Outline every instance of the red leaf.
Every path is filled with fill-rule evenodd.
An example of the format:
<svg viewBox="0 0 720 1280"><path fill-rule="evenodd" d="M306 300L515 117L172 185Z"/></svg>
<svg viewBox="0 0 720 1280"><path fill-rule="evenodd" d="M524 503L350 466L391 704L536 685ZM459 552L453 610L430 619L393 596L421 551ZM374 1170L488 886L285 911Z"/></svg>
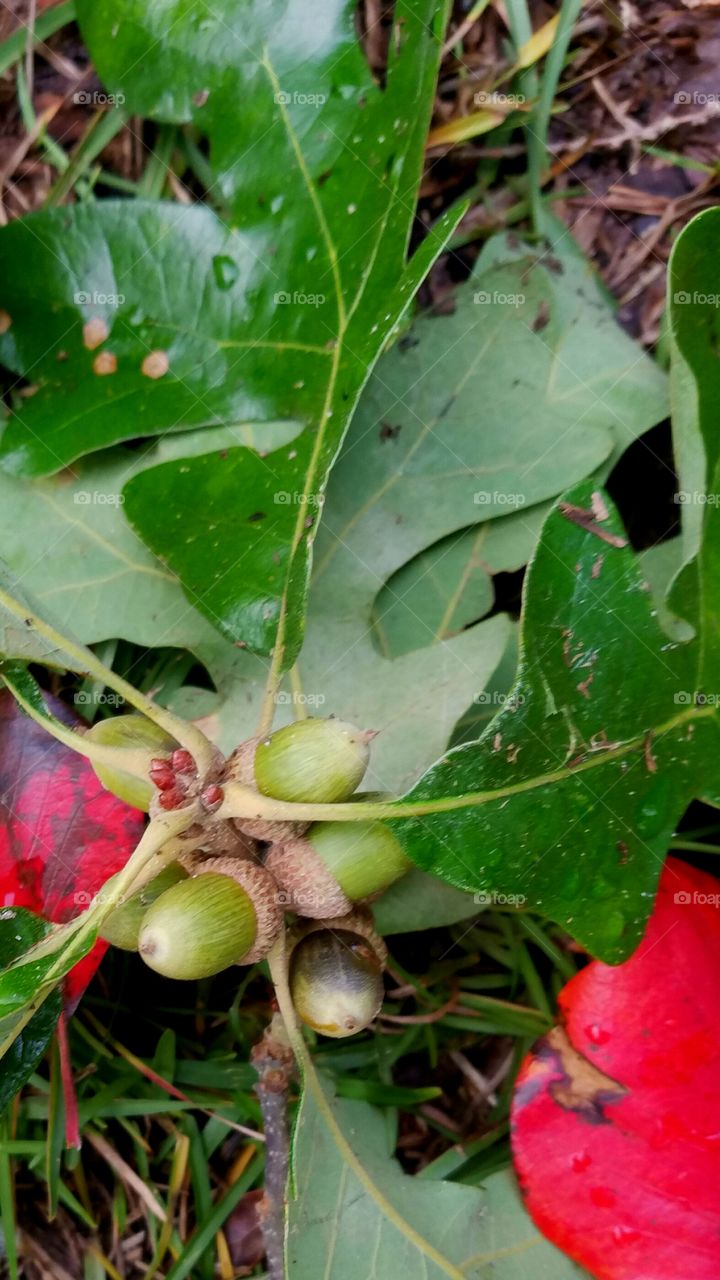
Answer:
<svg viewBox="0 0 720 1280"><path fill-rule="evenodd" d="M138 842L143 829L145 816L105 791L87 760L56 740L22 712L6 690L0 696L0 905L25 907L57 923L78 916L109 877L122 868ZM68 1002L74 1005L95 971L107 946L101 942L72 970L65 985ZM75 723L63 703L48 698L55 715L66 723Z"/></svg>
<svg viewBox="0 0 720 1280"><path fill-rule="evenodd" d="M568 983L559 997L565 1028L556 1027L525 1060L517 1082L513 1108L513 1147L516 1167L530 1212L540 1231L600 1280L718 1280L720 1265L720 881L671 857L663 873L655 909L642 944L628 961L614 968L595 961Z"/></svg>

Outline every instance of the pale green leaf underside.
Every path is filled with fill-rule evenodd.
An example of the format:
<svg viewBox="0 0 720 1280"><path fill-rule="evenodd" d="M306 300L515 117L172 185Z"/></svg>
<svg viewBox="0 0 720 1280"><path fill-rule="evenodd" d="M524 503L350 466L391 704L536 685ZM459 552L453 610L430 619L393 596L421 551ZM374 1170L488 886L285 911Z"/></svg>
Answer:
<svg viewBox="0 0 720 1280"><path fill-rule="evenodd" d="M290 1200L287 1244L288 1280L385 1280L389 1276L444 1280L565 1280L582 1275L575 1266L539 1235L525 1212L509 1174L496 1175L481 1189L408 1177L387 1151L387 1127L381 1113L365 1103L333 1099L330 1083L322 1082L324 1100L319 1106L315 1088L305 1090L295 1133L293 1156L294 1197Z"/></svg>

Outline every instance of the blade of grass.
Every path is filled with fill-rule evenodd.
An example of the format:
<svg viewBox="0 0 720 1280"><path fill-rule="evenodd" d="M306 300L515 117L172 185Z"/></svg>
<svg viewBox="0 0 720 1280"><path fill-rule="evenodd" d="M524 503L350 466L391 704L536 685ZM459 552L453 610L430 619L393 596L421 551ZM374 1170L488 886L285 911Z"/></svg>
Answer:
<svg viewBox="0 0 720 1280"><path fill-rule="evenodd" d="M153 1216L161 1222L166 1220L165 1210L150 1190L143 1179L132 1168L114 1149L110 1143L99 1134L92 1131L86 1131L86 1139L110 1167L119 1179L131 1187Z"/></svg>
<svg viewBox="0 0 720 1280"><path fill-rule="evenodd" d="M93 1217L74 1195L62 1180L59 1180L57 1190L57 1199L59 1203L63 1205L73 1213L88 1227L93 1231L97 1230L98 1225L96 1221Z"/></svg>
<svg viewBox="0 0 720 1280"><path fill-rule="evenodd" d="M193 1116L186 1116L181 1122L181 1126L189 1138L189 1165L194 1204L194 1212L195 1220L200 1223L205 1222L212 1211L212 1189L209 1172L207 1155L200 1130ZM209 1249L198 1260L196 1266L197 1280L213 1280L214 1272L214 1262Z"/></svg>
<svg viewBox="0 0 720 1280"><path fill-rule="evenodd" d="M28 136L25 142L30 145L39 142L42 146L48 162L61 173L70 165L65 151L47 134L47 125L59 108L59 103L47 109L37 117L34 109L25 71L22 63L18 63L16 74L16 82L17 98L22 120ZM19 155L16 151L13 155L13 168Z"/></svg>
<svg viewBox="0 0 720 1280"><path fill-rule="evenodd" d="M548 957L565 980L574 977L577 971L577 967L567 955L550 939L545 931L536 919L529 920L527 917L520 915L517 920L521 930L525 933L529 940L535 943Z"/></svg>
<svg viewBox="0 0 720 1280"><path fill-rule="evenodd" d="M561 74L573 29L582 5L582 0L562 0L555 37L544 64L538 100L529 118L524 121L528 156L528 188L534 228L538 235L544 235L548 224L542 199L543 176L546 163L548 133L554 98Z"/></svg>
<svg viewBox="0 0 720 1280"><path fill-rule="evenodd" d="M720 854L720 845L711 844L703 842L691 840L673 840L670 849L674 850L701 853L707 853L715 855Z"/></svg>
<svg viewBox="0 0 720 1280"><path fill-rule="evenodd" d="M172 153L177 141L177 128L173 126L159 126L153 149L148 159L138 185L140 197L156 200L160 199L167 181Z"/></svg>
<svg viewBox="0 0 720 1280"><path fill-rule="evenodd" d="M720 165L717 161L714 165L704 163L690 156L686 156L677 152L653 145L646 145L641 148L645 153L666 161L670 164L683 169L704 173L710 176L717 174Z"/></svg>
<svg viewBox="0 0 720 1280"><path fill-rule="evenodd" d="M50 1092L48 1102L48 1115L44 1173L47 1189L47 1215L51 1222L57 1215L61 1162L64 1139L65 1112L62 1085L59 1044L55 1041L51 1057L50 1078Z"/></svg>
<svg viewBox="0 0 720 1280"><path fill-rule="evenodd" d="M18 1280L18 1262L16 1238L16 1219L13 1162L5 1147L10 1135L10 1125L7 1112L0 1121L0 1217L2 1221L7 1265L8 1280Z"/></svg>
<svg viewBox="0 0 720 1280"><path fill-rule="evenodd" d="M79 179L83 177L92 163L108 144L123 128L128 114L116 107L110 110L101 109L96 115L70 157L69 162L50 190L45 203L50 207L60 204L72 191Z"/></svg>
<svg viewBox="0 0 720 1280"><path fill-rule="evenodd" d="M187 1135L176 1131L174 1137L175 1147L171 1163L166 1208L166 1219L162 1227L155 1252L147 1270L147 1276L152 1277L162 1262L169 1247L173 1230L173 1221L177 1202L181 1193L187 1172L190 1147L190 1141Z"/></svg>
<svg viewBox="0 0 720 1280"><path fill-rule="evenodd" d="M37 15L35 19L31 43L34 47L46 40L62 27L73 21L75 17L75 0L65 0L65 1ZM28 27L23 24L0 44L0 76L24 56L28 41Z"/></svg>
<svg viewBox="0 0 720 1280"><path fill-rule="evenodd" d="M166 1280L184 1280L191 1275L199 1259L209 1247L227 1219L247 1191L257 1179L263 1167L262 1157L258 1154L252 1160L243 1174L217 1203L210 1215L191 1239L167 1274Z"/></svg>

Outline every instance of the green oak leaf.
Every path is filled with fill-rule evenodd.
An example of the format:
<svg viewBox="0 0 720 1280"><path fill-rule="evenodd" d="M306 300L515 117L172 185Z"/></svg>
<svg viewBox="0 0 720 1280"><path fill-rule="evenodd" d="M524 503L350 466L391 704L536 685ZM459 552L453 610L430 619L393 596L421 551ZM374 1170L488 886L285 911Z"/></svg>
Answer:
<svg viewBox="0 0 720 1280"><path fill-rule="evenodd" d="M482 908L475 895L463 892L448 884L443 883L413 867L408 873L386 890L372 906L372 910L376 929L384 936L400 933L415 932L452 924L478 914Z"/></svg>
<svg viewBox="0 0 720 1280"><path fill-rule="evenodd" d="M720 350L720 275L717 246L720 218L718 210L710 209L698 215L681 233L673 249L668 278L668 294L672 339L671 350L675 390L674 405L681 431L676 433L681 486L677 496L682 512L682 532L686 561L671 591L670 605L694 626L702 639L698 689L720 696L718 677L720 652L720 437L717 427L717 410L720 387L718 356Z"/></svg>
<svg viewBox="0 0 720 1280"><path fill-rule="evenodd" d="M52 939L45 948L38 944L36 950L23 945L8 967L0 970L0 1028L11 1027L16 1016L25 1016L29 1008L50 995L62 979L91 950L97 939L97 932L77 930L77 938L66 925L67 936L60 948L52 949ZM53 932L53 928L39 932L33 942L40 944L45 936ZM0 1042L0 1057L5 1050L5 1036Z"/></svg>
<svg viewBox="0 0 720 1280"><path fill-rule="evenodd" d="M374 605L374 636L379 649L387 657L395 657L431 642L445 640L461 632L488 613L496 600L493 579L497 572L510 572L521 569L530 559L547 511L547 504L539 504L524 512L482 523L438 541L397 570L379 592Z"/></svg>
<svg viewBox="0 0 720 1280"><path fill-rule="evenodd" d="M509 249L506 236L492 238L469 281L454 292L450 314L423 314L376 366L357 412L362 428L380 434L413 484L412 499L431 514L439 483L456 504L457 528L518 512L557 495L613 459L631 441L667 415L666 379L660 368L621 330L588 262L566 240L548 250Z"/></svg>
<svg viewBox="0 0 720 1280"><path fill-rule="evenodd" d="M18 1008L8 1009L4 1001L0 1014L0 1046L12 1039L0 1062L0 1112L4 1110L33 1072L49 1044L61 1010L61 998L58 990L52 992L22 1028L18 1037L14 1038L15 1029L18 1024ZM24 951L50 933L52 925L23 908L7 907L0 910L0 968L4 968L20 957Z"/></svg>
<svg viewBox="0 0 720 1280"><path fill-rule="evenodd" d="M380 1275L424 1276L429 1280L526 1280L568 1280L585 1274L540 1235L525 1212L511 1174L492 1175L481 1189L405 1175L388 1150L388 1129L382 1112L366 1103L335 1098L330 1080L318 1078L310 1088L307 1081L294 1134L286 1248L288 1280L322 1275L329 1280L371 1280Z"/></svg>
<svg viewBox="0 0 720 1280"><path fill-rule="evenodd" d="M395 830L414 863L463 889L515 895L561 924L592 953L609 962L621 961L641 939L656 884L675 825L692 798L710 789L717 776L717 708L698 697L702 650L697 642L681 645L660 628L647 584L607 498L587 483L570 492L548 518L526 581L519 673L510 698L477 742L453 750L428 771L402 803Z"/></svg>
<svg viewBox="0 0 720 1280"><path fill-rule="evenodd" d="M117 635L140 644L189 648L208 667L218 689L217 708L202 724L225 751L254 732L267 670L263 659L232 646L188 603L175 576L148 551L123 516L122 485L141 468L214 445L220 458L233 434L229 428L164 439L141 456L119 448L77 464L77 478L64 474L26 483L0 475L0 531L6 555L15 572L31 589L41 612L49 612L91 644ZM377 589L407 557L424 548L427 538L442 535L454 522L453 504L438 503L432 530L420 512L407 527L402 543L377 539L371 514L333 570L342 592L329 599L322 589L314 595L300 669L305 709L318 714L339 714L380 730L373 752L374 772L366 785L401 792L442 752L458 718L485 686L502 654L509 625L501 615L452 638L389 663L373 642L371 612ZM348 461L355 474L355 492L343 484L336 497L333 477L325 510L330 525L345 525L353 509L348 504L369 496L381 473L361 460L373 441L359 442L352 433ZM301 708L293 691L283 688L277 695L277 722L289 721ZM393 468L393 454L384 454L384 467Z"/></svg>
<svg viewBox="0 0 720 1280"><path fill-rule="evenodd" d="M28 585L23 574L18 574L7 564L0 559L0 657L16 659L26 663L35 662L65 670L83 671L82 649L68 648L64 637L51 627L44 627L40 632L35 625L37 610L35 598L29 594Z"/></svg>
<svg viewBox="0 0 720 1280"><path fill-rule="evenodd" d="M400 0L385 85L375 84L356 37L350 0L327 0L313 16L313 43L303 42L308 16L300 0L252 6L228 0L211 11L200 0L148 6L127 2L82 6L82 28L109 86L119 77L128 107L164 119L198 119L212 140L211 159L232 214L228 227L209 209L124 201L49 211L10 226L0 236L3 306L13 321L0 345L0 359L20 375L31 370L37 394L16 404L0 446L4 466L16 473L45 475L94 450L130 437L238 421L292 420L305 429L295 448L266 466L243 450L231 450L223 461L221 481L208 475L208 463L194 458L130 483L129 513L151 547L175 570L195 607L234 642L272 657L275 674L292 664L300 646L314 529L299 499L319 497L369 370L453 227L452 218L430 233L408 266L406 255L446 13L447 0ZM263 478L262 529L230 502L219 513L205 506ZM263 500L284 493L297 500L289 508ZM216 520L222 515L226 550L219 556ZM268 562L275 568L269 591L263 586ZM101 328L89 342L82 320ZM19 270L28 256L33 269Z"/></svg>

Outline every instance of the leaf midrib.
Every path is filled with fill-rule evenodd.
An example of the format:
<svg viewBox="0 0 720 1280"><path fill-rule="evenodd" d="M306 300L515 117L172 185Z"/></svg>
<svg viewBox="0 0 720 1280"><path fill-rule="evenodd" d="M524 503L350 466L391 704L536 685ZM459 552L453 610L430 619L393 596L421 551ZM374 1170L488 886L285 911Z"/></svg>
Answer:
<svg viewBox="0 0 720 1280"><path fill-rule="evenodd" d="M311 1092L320 1115L344 1163L377 1206L385 1219L427 1259L431 1261L451 1280L466 1280L463 1272L442 1255L432 1244L419 1234L386 1197L355 1154L334 1117L311 1057L297 1023L288 981L285 941L282 935L270 955L269 960L279 1006L295 1055L302 1069L303 1085ZM298 1126L302 1121L302 1110L298 1120Z"/></svg>

